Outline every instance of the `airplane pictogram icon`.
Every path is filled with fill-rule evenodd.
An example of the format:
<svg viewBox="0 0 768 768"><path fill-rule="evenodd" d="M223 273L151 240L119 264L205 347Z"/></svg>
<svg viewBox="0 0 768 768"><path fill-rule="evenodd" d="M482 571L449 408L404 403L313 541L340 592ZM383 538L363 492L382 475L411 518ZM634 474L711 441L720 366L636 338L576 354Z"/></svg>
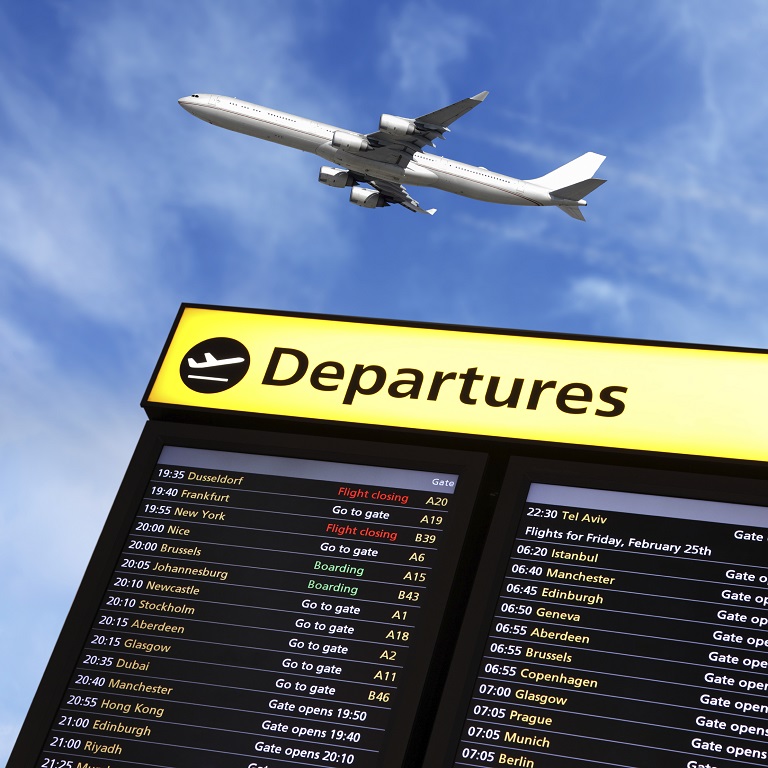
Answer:
<svg viewBox="0 0 768 768"><path fill-rule="evenodd" d="M250 355L245 345L235 339L224 337L208 338L197 344L187 351L181 360L179 372L181 379L190 389L205 394L212 394L224 391L234 386L244 378L250 366Z"/></svg>
<svg viewBox="0 0 768 768"><path fill-rule="evenodd" d="M235 357L218 360L209 352L204 352L204 362L198 362L191 357L187 357L187 362L190 368L197 369L209 368L235 364L245 362L245 358L241 357ZM188 378L227 382L229 378L188 374Z"/></svg>

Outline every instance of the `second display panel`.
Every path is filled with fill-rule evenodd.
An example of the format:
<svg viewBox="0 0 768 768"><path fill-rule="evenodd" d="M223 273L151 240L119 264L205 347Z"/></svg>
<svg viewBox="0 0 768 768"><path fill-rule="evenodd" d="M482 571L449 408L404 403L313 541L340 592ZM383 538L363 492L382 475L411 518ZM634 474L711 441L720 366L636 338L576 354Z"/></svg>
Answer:
<svg viewBox="0 0 768 768"><path fill-rule="evenodd" d="M430 765L451 765L469 768L498 765L544 768L571 768L587 765L633 768L663 764L667 768L764 766L768 758L768 507L717 500L717 492L709 499L613 490L613 472L605 468L609 488L539 482L507 482L484 560L495 563L479 581L465 634L451 676L452 693L445 707ZM640 471L625 485L645 488ZM445 731L462 734L458 745ZM481 621L479 604L489 605Z"/></svg>

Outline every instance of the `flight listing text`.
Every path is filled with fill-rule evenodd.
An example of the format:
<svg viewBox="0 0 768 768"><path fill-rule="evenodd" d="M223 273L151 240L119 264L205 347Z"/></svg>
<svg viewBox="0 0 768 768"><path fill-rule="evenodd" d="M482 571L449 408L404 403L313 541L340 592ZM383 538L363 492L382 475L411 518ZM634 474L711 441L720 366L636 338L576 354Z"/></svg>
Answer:
<svg viewBox="0 0 768 768"><path fill-rule="evenodd" d="M432 491L331 479L282 476L159 463L155 469L38 762L38 768L106 768L147 765L159 768L285 768L292 766L372 768L376 767L402 681L409 675L409 649L422 628L421 616L430 598L430 583L441 575L440 549L446 527L451 525L452 480L434 480Z"/></svg>
<svg viewBox="0 0 768 768"><path fill-rule="evenodd" d="M482 630L488 634L455 759L455 766L519 766L523 768L568 768L609 765L619 768L741 768L768 765L768 527L694 519L665 516L662 497L647 496L647 514L528 502L524 509L490 625ZM761 523L768 526L768 507Z"/></svg>

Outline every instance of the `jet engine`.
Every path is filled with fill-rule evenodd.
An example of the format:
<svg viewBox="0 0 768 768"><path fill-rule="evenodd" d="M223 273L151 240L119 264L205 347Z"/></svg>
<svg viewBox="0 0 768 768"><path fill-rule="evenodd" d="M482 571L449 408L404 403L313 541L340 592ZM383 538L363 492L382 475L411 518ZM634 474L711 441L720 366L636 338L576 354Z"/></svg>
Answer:
<svg viewBox="0 0 768 768"><path fill-rule="evenodd" d="M383 207L386 203L381 199L381 195L379 191L358 186L354 186L351 190L349 201L352 203L365 208L370 208Z"/></svg>
<svg viewBox="0 0 768 768"><path fill-rule="evenodd" d="M384 132L396 137L404 138L415 133L416 129L414 122L405 118L395 116L387 114L382 114L380 118L379 129Z"/></svg>
<svg viewBox="0 0 768 768"><path fill-rule="evenodd" d="M341 188L348 186L352 186L354 183L349 171L341 168L337 168L329 166L321 166L319 174L318 181L330 187Z"/></svg>
<svg viewBox="0 0 768 768"><path fill-rule="evenodd" d="M334 131L332 139L332 146L341 149L355 152L368 150L370 145L366 137L361 135L341 130Z"/></svg>

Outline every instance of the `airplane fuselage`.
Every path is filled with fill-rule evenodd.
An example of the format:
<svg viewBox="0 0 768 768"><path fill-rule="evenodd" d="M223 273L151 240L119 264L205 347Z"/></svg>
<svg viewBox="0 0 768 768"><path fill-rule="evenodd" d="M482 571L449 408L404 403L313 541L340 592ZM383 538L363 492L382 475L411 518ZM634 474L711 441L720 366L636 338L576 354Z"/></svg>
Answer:
<svg viewBox="0 0 768 768"><path fill-rule="evenodd" d="M407 164L386 163L365 157L365 152L348 151L333 144L334 134L341 132L350 136L353 141L364 136L344 129L231 97L212 94L200 94L178 100L182 107L195 116L216 126L318 155L328 161L353 171L400 184L430 187L482 201L502 204L536 206L558 204L545 187L426 152L416 152ZM570 203L585 205L584 201Z"/></svg>

